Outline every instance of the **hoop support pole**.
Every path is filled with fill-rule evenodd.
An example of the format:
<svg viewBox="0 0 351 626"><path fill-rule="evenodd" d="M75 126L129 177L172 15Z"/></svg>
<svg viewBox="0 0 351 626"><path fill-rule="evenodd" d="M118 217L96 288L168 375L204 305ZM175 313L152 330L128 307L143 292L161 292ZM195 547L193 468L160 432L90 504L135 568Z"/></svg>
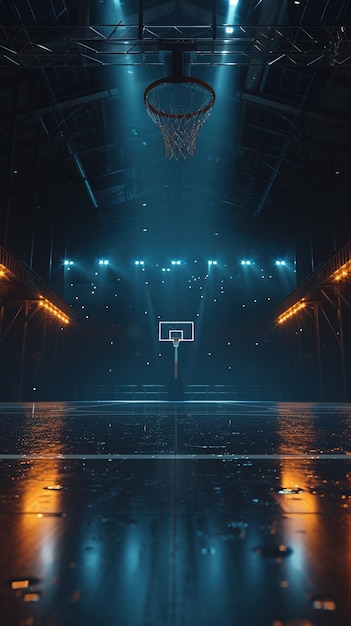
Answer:
<svg viewBox="0 0 351 626"><path fill-rule="evenodd" d="M178 378L178 357L179 343L175 343L174 346L174 379L177 380Z"/></svg>

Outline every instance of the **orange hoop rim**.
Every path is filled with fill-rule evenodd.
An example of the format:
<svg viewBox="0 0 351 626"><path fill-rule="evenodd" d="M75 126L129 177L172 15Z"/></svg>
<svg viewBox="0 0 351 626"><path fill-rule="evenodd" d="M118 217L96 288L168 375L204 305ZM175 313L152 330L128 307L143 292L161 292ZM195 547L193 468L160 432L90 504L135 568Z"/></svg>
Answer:
<svg viewBox="0 0 351 626"><path fill-rule="evenodd" d="M147 108L156 116L157 116L169 119L182 119L186 118L189 119L207 113L212 107L215 101L215 91L210 85L200 79L193 77L188 77L184 76L181 80L175 80L172 76L168 76L159 79L151 83L146 89L144 93L144 101ZM203 88L209 92L211 99L204 107L192 112L184 113L167 113L161 109L157 109L148 101L148 97L151 91L160 85L168 83L179 84L194 84Z"/></svg>

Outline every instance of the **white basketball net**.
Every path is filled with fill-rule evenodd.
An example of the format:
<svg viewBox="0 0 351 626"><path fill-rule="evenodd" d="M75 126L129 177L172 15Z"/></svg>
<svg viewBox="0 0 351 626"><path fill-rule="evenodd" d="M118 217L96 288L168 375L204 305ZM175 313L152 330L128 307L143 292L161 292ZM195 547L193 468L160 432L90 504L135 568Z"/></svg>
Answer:
<svg viewBox="0 0 351 626"><path fill-rule="evenodd" d="M214 103L214 95L213 91L196 82L189 82L180 83L162 82L149 91L145 97L145 101L150 119L161 129L165 147L165 154L168 159L180 159L195 155L196 143L199 130L209 117Z"/></svg>

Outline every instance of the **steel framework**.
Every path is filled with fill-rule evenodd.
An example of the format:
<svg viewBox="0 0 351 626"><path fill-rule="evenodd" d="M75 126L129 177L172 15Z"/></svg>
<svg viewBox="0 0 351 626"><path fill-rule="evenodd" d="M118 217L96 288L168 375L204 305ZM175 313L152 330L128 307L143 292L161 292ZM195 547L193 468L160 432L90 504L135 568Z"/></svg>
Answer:
<svg viewBox="0 0 351 626"><path fill-rule="evenodd" d="M154 25L120 23L91 25L83 27L63 26L0 26L0 67L56 67L110 65L143 66L162 65L158 51L169 44L193 50L193 65L201 66L218 65L235 66L257 64L271 66L275 64L304 67L308 68L317 64L324 66L351 66L351 26L320 25L316 26L265 25L227 24L191 25ZM226 34L228 27L233 29L233 35Z"/></svg>
<svg viewBox="0 0 351 626"><path fill-rule="evenodd" d="M312 321L314 332L314 338L317 360L318 379L320 398L326 400L325 394L326 376L323 366L323 353L330 350L330 342L326 338L326 331L322 332L322 322L337 347L339 353L340 379L342 399L348 401L349 395L347 351L348 345L346 337L346 314L350 316L351 306L348 296L351 273L351 242L348 242L320 267L282 303L277 312L277 324L286 328L288 332L294 331L300 337L306 322ZM295 319L298 326L289 324ZM299 351L301 352L302 346L299 338ZM299 362L303 361L300 353Z"/></svg>

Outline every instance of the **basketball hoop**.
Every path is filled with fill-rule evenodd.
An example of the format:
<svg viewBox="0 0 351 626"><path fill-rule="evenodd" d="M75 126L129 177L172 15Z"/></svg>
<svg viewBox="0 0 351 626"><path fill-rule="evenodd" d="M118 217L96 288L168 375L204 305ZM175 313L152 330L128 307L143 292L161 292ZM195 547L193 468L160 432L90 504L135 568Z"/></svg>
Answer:
<svg viewBox="0 0 351 626"><path fill-rule="evenodd" d="M210 114L215 101L215 93L212 87L200 79L184 76L176 80L171 75L157 80L150 84L144 92L144 100L148 114L153 122L160 128L164 140L165 154L168 159L178 159L194 155L196 147L196 142L199 131L208 118Z"/></svg>

